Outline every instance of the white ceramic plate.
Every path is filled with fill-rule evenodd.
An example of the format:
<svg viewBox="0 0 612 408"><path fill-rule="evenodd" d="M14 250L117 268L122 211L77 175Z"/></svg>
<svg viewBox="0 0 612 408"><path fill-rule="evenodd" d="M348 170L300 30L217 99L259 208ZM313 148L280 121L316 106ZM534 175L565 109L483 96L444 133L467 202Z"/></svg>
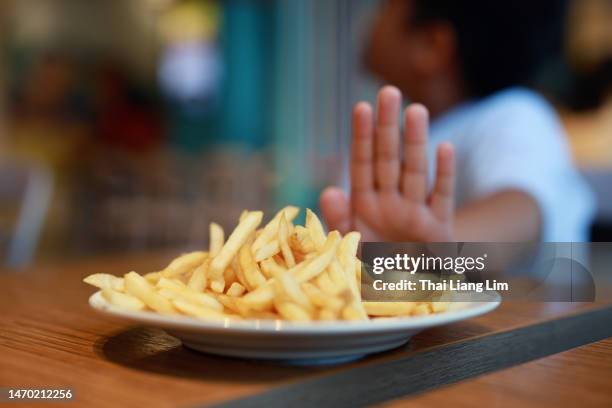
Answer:
<svg viewBox="0 0 612 408"><path fill-rule="evenodd" d="M276 360L297 364L327 364L348 361L370 354L395 348L407 343L412 336L427 328L443 325L474 317L492 311L499 305L501 300L499 294L495 292L472 293L472 302L453 302L447 312L425 316L376 319L363 322L329 322L295 323L277 320L242 320L206 321L184 316L165 316L150 312L129 312L109 304L98 291L89 298L90 305L98 312L149 326L162 328L170 334L180 339L185 346L198 351L224 356Z"/></svg>

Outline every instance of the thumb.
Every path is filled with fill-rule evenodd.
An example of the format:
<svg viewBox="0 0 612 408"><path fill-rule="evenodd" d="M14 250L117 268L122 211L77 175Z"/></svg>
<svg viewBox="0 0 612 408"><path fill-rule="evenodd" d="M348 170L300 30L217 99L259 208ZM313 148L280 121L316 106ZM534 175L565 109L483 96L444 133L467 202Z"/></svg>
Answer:
<svg viewBox="0 0 612 408"><path fill-rule="evenodd" d="M323 217L328 226L329 230L338 230L341 234L345 234L350 231L351 221L350 206L350 202L345 192L337 187L327 187L322 193L320 199L320 205Z"/></svg>

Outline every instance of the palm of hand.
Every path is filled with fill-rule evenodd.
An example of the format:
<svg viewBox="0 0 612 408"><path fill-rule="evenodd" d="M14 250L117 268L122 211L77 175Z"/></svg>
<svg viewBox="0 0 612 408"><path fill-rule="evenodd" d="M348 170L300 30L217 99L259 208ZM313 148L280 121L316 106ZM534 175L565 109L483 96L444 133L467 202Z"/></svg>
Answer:
<svg viewBox="0 0 612 408"><path fill-rule="evenodd" d="M353 229L361 232L363 241L445 242L453 239L454 191L454 153L451 145L444 143L438 147L436 158L436 177L432 191L428 195L427 168L427 142L428 112L422 105L414 104L406 107L403 161L400 155L400 120L401 94L395 87L384 87L379 94L376 121L369 103L356 104L353 113L353 139L351 153L351 194L349 199L342 190L334 187L326 188L321 197L321 209L330 229L337 229L343 233Z"/></svg>

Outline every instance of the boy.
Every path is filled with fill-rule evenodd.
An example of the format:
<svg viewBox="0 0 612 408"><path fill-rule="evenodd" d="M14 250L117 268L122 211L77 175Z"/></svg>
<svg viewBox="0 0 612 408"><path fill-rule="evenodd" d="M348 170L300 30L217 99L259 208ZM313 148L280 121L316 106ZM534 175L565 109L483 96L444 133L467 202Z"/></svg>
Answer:
<svg viewBox="0 0 612 408"><path fill-rule="evenodd" d="M371 70L398 87L386 86L379 92L376 111L366 102L356 103L353 113L350 198L340 189L331 186L321 194L321 209L330 228L345 232L352 229L362 232L364 241L417 241L421 242L472 241L508 242L531 241L581 241L587 239L593 207L590 192L573 167L560 123L552 108L541 96L521 86L533 79L544 62L560 55L564 2L559 0L496 2L485 0L390 0L383 8L374 26L367 58ZM404 141L400 143L401 90L414 101L404 112ZM435 119L428 130L428 112ZM435 153L435 175L431 171Z"/></svg>

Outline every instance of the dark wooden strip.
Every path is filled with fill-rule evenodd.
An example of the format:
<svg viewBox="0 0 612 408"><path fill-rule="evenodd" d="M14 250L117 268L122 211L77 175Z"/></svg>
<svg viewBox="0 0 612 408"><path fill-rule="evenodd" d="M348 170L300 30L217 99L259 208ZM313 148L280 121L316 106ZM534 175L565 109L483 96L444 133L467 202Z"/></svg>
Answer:
<svg viewBox="0 0 612 408"><path fill-rule="evenodd" d="M253 396L233 400L214 406L225 407L259 407L314 406L318 408L366 406L410 395L544 357L607 338L612 336L612 306L609 306L528 326L434 347L395 360L369 364L352 369L276 388Z"/></svg>

